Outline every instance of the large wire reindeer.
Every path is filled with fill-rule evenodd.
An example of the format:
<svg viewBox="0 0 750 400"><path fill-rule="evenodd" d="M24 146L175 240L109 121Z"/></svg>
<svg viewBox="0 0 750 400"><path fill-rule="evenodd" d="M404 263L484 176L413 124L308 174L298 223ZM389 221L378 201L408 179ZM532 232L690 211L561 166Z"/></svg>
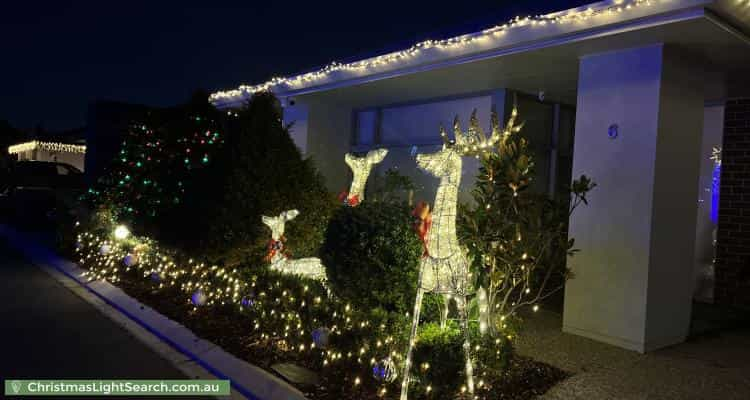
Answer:
<svg viewBox="0 0 750 400"><path fill-rule="evenodd" d="M462 168L462 156L478 156L491 152L495 145L512 132L520 131L520 126L515 126L516 107L504 129L499 128L497 112L492 111L492 132L490 138L486 137L480 126L476 117L476 110L472 113L468 131L463 133L457 116L454 121L454 140L449 140L444 128L439 127L444 146L436 153L417 155L416 160L419 168L440 179L432 213L432 224L427 236L427 252L420 262L417 292L409 341L406 355L400 400L407 400L410 380L410 368L424 294L429 292L443 295L445 302L441 315L441 326L444 327L450 300L455 299L458 311L459 323L464 339L466 387L469 394L474 394L473 365L471 355L471 347L468 326L468 298L473 292L469 277L469 262L466 249L460 246L456 233L456 216L458 193Z"/></svg>

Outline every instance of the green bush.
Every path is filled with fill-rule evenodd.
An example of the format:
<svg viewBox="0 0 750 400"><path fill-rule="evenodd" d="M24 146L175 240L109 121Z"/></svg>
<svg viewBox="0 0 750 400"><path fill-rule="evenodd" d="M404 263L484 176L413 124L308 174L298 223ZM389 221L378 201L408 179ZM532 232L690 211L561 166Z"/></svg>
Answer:
<svg viewBox="0 0 750 400"><path fill-rule="evenodd" d="M357 207L341 207L334 214L329 224L321 251L321 257L327 271L330 286L337 295L351 302L354 306L364 310L378 308L391 312L404 313L412 309L416 293L419 260L422 253L422 245L412 227L409 208L404 205L389 203L366 202Z"/></svg>
<svg viewBox="0 0 750 400"><path fill-rule="evenodd" d="M431 386L434 398L451 397L458 387L465 383L465 375L464 371L465 359L463 348L463 335L455 322L450 321L445 329L441 329L438 323L430 323L420 326L418 340L413 351L413 361L411 371L412 376L416 378L414 383L420 388L417 392L424 393L426 386Z"/></svg>
<svg viewBox="0 0 750 400"><path fill-rule="evenodd" d="M413 350L413 360L411 373L414 378L413 385L410 390L416 393L425 393L427 386L431 387L432 398L450 398L458 388L465 384L465 357L463 348L464 336L456 320L449 320L445 329L441 329L438 323L429 323L421 325L419 329L418 339ZM479 335L477 323L471 323L469 330L475 382L480 378L478 372L483 372L497 376L502 375L510 366L513 355L512 341L507 337L494 338L488 335Z"/></svg>

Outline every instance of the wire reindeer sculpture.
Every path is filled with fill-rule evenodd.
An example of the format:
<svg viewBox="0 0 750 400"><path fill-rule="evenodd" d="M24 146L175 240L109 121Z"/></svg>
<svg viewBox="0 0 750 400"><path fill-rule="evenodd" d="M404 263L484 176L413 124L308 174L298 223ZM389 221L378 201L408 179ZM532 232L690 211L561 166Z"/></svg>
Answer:
<svg viewBox="0 0 750 400"><path fill-rule="evenodd" d="M364 199L364 195L366 183L373 167L381 162L386 156L389 150L381 148L369 151L365 156L358 157L349 152L345 156L345 161L353 173L353 177L349 192L343 192L340 197L344 204L350 206L358 206Z"/></svg>
<svg viewBox="0 0 750 400"><path fill-rule="evenodd" d="M319 258L315 258L289 259L285 253L285 239L284 234L286 222L291 221L299 215L299 211L295 209L285 211L274 217L262 216L262 222L270 228L271 232L271 239L268 245L268 252L266 258L270 263L270 269L278 271L287 274L292 274L319 280L326 280L326 274L324 266Z"/></svg>
<svg viewBox="0 0 750 400"><path fill-rule="evenodd" d="M450 300L456 300L459 323L464 339L466 387L470 394L474 393L473 367L468 322L468 299L473 291L470 279L470 263L467 250L460 245L456 233L456 215L459 189L462 167L462 157L469 156L478 157L491 151L497 143L511 133L521 129L515 125L516 112L515 107L506 127L500 129L497 113L493 110L491 120L492 132L489 138L483 132L476 117L476 109L471 115L468 132L463 133L457 116L454 121L454 140L449 140L444 128L440 127L443 146L441 150L430 154L418 154L416 160L418 168L440 179L436 194L432 214L432 224L427 235L427 251L420 262L417 291L410 334L404 367L400 400L407 400L410 380L410 369L412 361L412 351L415 343L424 293L435 293L443 296L444 304L441 313L441 327L445 328Z"/></svg>

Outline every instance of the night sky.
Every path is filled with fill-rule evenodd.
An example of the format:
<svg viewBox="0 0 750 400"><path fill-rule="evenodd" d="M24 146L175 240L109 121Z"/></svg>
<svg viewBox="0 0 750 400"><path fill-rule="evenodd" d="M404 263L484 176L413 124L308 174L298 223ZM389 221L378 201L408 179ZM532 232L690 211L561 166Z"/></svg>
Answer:
<svg viewBox="0 0 750 400"><path fill-rule="evenodd" d="M458 1L453 3L403 1L308 1L296 3L287 1L199 2L184 1L172 3L154 0L149 2L134 1L14 2L4 4L0 19L0 120L7 119L18 128L29 128L39 124L50 131L81 127L85 122L87 103L98 98L159 106L181 103L198 87L212 91L261 82L270 77L304 71L335 61L349 61L407 47L417 41L440 38L479 30L514 17L560 10L585 4L593 1L533 0Z"/></svg>

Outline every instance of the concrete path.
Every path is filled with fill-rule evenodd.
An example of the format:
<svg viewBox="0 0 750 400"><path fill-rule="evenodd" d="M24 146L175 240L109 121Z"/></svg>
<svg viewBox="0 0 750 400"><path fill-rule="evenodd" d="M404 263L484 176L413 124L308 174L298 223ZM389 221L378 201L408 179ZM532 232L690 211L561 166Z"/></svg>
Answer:
<svg viewBox="0 0 750 400"><path fill-rule="evenodd" d="M646 399L671 400L750 399L750 328L727 330L721 333L705 334L690 340L686 343L644 355L614 347L577 336L561 333L561 315L548 311L541 311L526 319L526 332L520 336L518 347L519 353L572 372L573 376L557 385L540 399L591 400L604 400L608 399L627 400Z"/></svg>
<svg viewBox="0 0 750 400"><path fill-rule="evenodd" d="M16 251L0 240L0 357L0 379L12 378L151 379L187 379L183 373L121 327L45 272L24 260Z"/></svg>

